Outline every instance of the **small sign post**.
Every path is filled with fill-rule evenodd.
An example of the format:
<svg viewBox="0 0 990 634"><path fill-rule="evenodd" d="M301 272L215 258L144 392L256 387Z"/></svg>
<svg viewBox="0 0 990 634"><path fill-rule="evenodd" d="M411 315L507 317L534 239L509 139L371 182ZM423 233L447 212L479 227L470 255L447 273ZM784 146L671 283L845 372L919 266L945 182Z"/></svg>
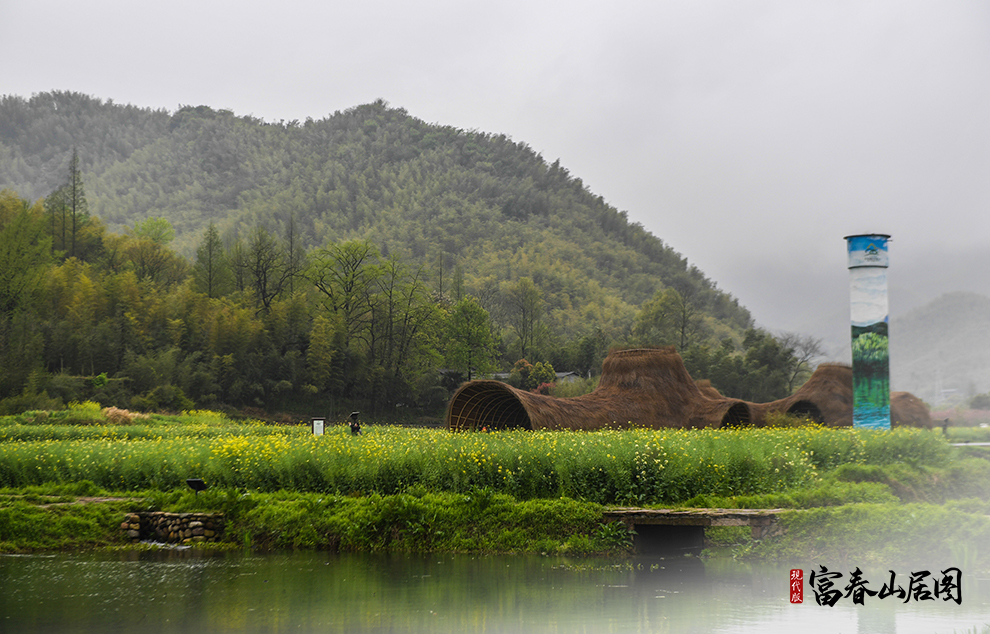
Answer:
<svg viewBox="0 0 990 634"><path fill-rule="evenodd" d="M320 436L324 435L325 423L326 419L321 417L322 418L311 418L311 428L313 435Z"/></svg>

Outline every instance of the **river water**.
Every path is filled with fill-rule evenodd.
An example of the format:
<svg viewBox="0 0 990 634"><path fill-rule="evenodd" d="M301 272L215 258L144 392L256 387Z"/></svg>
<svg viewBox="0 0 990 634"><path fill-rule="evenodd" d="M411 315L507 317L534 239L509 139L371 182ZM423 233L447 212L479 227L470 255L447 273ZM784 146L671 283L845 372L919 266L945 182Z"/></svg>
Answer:
<svg viewBox="0 0 990 634"><path fill-rule="evenodd" d="M788 592L789 566L691 558L614 560L516 556L334 554L303 552L277 554L217 553L180 550L115 554L0 556L0 632L87 633L268 633L291 632L392 633L431 632L542 633L651 633L655 632L788 633L841 632L883 634L983 632L990 622L990 579L962 574L961 602L867 597L862 606L845 597L832 607L818 605L807 585L803 604L791 604ZM879 590L889 571L868 571L869 586ZM912 570L895 571L906 587Z"/></svg>

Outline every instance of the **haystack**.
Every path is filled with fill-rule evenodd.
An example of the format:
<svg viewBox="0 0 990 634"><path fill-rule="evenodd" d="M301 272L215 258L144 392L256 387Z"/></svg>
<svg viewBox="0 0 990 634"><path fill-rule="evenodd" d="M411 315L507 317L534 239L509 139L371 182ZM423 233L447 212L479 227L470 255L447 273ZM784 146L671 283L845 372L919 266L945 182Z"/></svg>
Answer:
<svg viewBox="0 0 990 634"><path fill-rule="evenodd" d="M753 424L762 427L766 422L766 415L772 412L781 412L803 416L830 427L853 426L853 390L852 369L849 365L828 363L820 365L809 380L790 397L764 404L752 404ZM906 392L891 392L891 419L893 427L904 426L923 427L929 429L933 427L927 406L918 398Z"/></svg>
<svg viewBox="0 0 990 634"><path fill-rule="evenodd" d="M610 353L604 361L599 386L589 394L571 398L558 398L530 393L497 381L481 380L468 382L458 389L448 405L445 422L450 430L507 429L551 429L592 430L606 428L624 428L632 426L651 428L694 428L749 424L752 419L750 405L738 399L705 396L689 375L681 358L671 346L667 348L622 350Z"/></svg>
<svg viewBox="0 0 990 634"><path fill-rule="evenodd" d="M908 392L891 392L891 420L892 426L906 426L924 428L929 430L934 428L934 423L931 418L929 407L919 398Z"/></svg>

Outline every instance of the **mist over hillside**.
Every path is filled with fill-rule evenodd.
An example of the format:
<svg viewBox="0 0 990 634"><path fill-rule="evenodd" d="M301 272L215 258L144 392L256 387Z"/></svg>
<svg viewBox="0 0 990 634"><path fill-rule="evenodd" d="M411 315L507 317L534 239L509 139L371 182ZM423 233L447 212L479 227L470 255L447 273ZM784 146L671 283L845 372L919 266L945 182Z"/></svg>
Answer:
<svg viewBox="0 0 990 634"><path fill-rule="evenodd" d="M954 292L946 294L891 321L890 334L891 381L894 389L912 392L932 405L938 405L942 400L958 401L990 390L990 297L974 293Z"/></svg>
<svg viewBox="0 0 990 634"><path fill-rule="evenodd" d="M891 384L893 390L911 392L932 405L950 401L958 403L975 394L990 391L990 296L976 292L958 291L937 294L931 286L915 290L904 286L892 285L889 290L890 312L890 344ZM843 289L846 295L839 294L833 301L823 303L817 321L805 324L803 330L823 340L824 360L850 364L851 357L848 289ZM893 275L901 275L895 268Z"/></svg>

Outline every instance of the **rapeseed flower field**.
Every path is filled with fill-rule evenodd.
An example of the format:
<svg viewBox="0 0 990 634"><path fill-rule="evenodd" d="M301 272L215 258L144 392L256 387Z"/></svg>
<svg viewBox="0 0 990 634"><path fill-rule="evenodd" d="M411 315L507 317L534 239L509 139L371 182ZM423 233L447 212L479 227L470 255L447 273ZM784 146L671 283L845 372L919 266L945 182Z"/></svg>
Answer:
<svg viewBox="0 0 990 634"><path fill-rule="evenodd" d="M353 437L343 424L329 426L323 436L313 436L308 425L271 425L258 422L234 422L217 413L200 411L115 425L93 421L81 426L11 417L0 419L0 488L86 481L114 491L168 490L183 487L185 478L200 477L214 487L262 491L290 490L339 494L388 495L414 490L429 492L466 492L485 489L523 499L564 497L604 504L672 504L701 495L723 496L760 495L816 485L826 471L845 464L882 465L901 462L938 467L947 463L950 448L940 434L906 428L887 432L809 427L782 429L682 430L611 430L592 432L532 432L452 433L445 430L365 424L363 435Z"/></svg>

